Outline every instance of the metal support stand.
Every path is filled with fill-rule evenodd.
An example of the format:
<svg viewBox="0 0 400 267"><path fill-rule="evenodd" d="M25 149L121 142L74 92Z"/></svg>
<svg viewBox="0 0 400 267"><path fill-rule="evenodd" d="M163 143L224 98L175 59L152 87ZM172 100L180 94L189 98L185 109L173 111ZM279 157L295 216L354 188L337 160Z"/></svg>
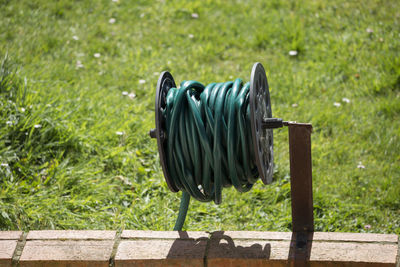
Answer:
<svg viewBox="0 0 400 267"><path fill-rule="evenodd" d="M311 124L296 123L288 122L289 134L289 142L290 164L291 188L292 210L292 222L293 232L314 232L313 208L312 185L312 174L311 151L311 136L312 128Z"/></svg>
<svg viewBox="0 0 400 267"><path fill-rule="evenodd" d="M292 261L292 266L307 266L310 256L312 240L314 229L313 207L312 186L312 172L311 149L311 139L312 125L303 123L285 122L289 129L289 142L290 164L291 188L292 223L292 240L289 255Z"/></svg>

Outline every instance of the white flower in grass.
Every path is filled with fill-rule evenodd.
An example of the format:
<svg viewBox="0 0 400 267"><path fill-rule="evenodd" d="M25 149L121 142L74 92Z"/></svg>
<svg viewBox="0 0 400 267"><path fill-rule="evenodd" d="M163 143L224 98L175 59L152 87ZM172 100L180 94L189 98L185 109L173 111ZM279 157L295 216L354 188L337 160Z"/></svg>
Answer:
<svg viewBox="0 0 400 267"><path fill-rule="evenodd" d="M136 96L136 94L132 92L133 93L131 93L127 96L131 99L134 99Z"/></svg>
<svg viewBox="0 0 400 267"><path fill-rule="evenodd" d="M362 163L361 161L360 161L357 166L357 168L361 169L365 169L365 167Z"/></svg>
<svg viewBox="0 0 400 267"><path fill-rule="evenodd" d="M291 50L290 52L289 50L289 55L292 56L296 56L298 53L299 52L295 50Z"/></svg>
<svg viewBox="0 0 400 267"><path fill-rule="evenodd" d="M115 3L119 2L119 0L112 0L112 2L116 2Z"/></svg>
<svg viewBox="0 0 400 267"><path fill-rule="evenodd" d="M21 108L21 112L25 112L25 108Z"/></svg>
<svg viewBox="0 0 400 267"><path fill-rule="evenodd" d="M335 102L332 104L336 107L340 107L342 105L340 103L336 102Z"/></svg>
<svg viewBox="0 0 400 267"><path fill-rule="evenodd" d="M197 13L193 13L191 14L192 18L196 19L200 17L199 16Z"/></svg>
<svg viewBox="0 0 400 267"><path fill-rule="evenodd" d="M34 129L35 127L37 129L42 127L42 125L41 124L38 124L34 125Z"/></svg>
<svg viewBox="0 0 400 267"><path fill-rule="evenodd" d="M72 39L77 41L78 39L79 41L79 37L75 35L71 37L73 38Z"/></svg>
<svg viewBox="0 0 400 267"><path fill-rule="evenodd" d="M123 131L117 131L116 134L117 135L121 136L125 134L124 133Z"/></svg>
<svg viewBox="0 0 400 267"><path fill-rule="evenodd" d="M139 80L139 84L143 84L147 82L145 81L147 80L141 79Z"/></svg>
<svg viewBox="0 0 400 267"><path fill-rule="evenodd" d="M366 29L367 33L373 33L374 32L373 29L369 28Z"/></svg>
<svg viewBox="0 0 400 267"><path fill-rule="evenodd" d="M129 93L127 91L123 91L122 94L123 96L127 96Z"/></svg>
<svg viewBox="0 0 400 267"><path fill-rule="evenodd" d="M298 107L298 104L297 103L293 103L291 106L294 108Z"/></svg>
<svg viewBox="0 0 400 267"><path fill-rule="evenodd" d="M93 56L96 58L100 58L101 54L99 53L95 53Z"/></svg>
<svg viewBox="0 0 400 267"><path fill-rule="evenodd" d="M350 103L350 99L346 98L342 98L342 101L346 103Z"/></svg>
<svg viewBox="0 0 400 267"><path fill-rule="evenodd" d="M80 60L79 59L76 63L76 67L77 69L81 68L85 67L84 66Z"/></svg>
<svg viewBox="0 0 400 267"><path fill-rule="evenodd" d="M142 13L140 14L140 18L142 18L146 15L143 13Z"/></svg>
<svg viewBox="0 0 400 267"><path fill-rule="evenodd" d="M0 166L4 167L8 167L9 166L8 163L1 163Z"/></svg>
<svg viewBox="0 0 400 267"><path fill-rule="evenodd" d="M110 24L114 24L116 21L116 19L114 18L110 18L109 21Z"/></svg>
<svg viewBox="0 0 400 267"><path fill-rule="evenodd" d="M188 36L190 39L194 38L194 35L193 34L189 34Z"/></svg>

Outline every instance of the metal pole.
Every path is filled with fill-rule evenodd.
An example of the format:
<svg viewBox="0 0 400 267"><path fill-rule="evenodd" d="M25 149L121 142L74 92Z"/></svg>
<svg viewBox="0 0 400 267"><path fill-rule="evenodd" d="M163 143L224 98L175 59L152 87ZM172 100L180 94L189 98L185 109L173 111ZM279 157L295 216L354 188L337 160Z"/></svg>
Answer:
<svg viewBox="0 0 400 267"><path fill-rule="evenodd" d="M310 124L291 122L285 122L289 129L289 142L290 164L291 188L292 223L292 239L289 254L290 262L289 266L302 267L309 266L314 229L313 210L312 181L311 139L312 125Z"/></svg>
<svg viewBox="0 0 400 267"><path fill-rule="evenodd" d="M314 230L313 208L312 185L312 172L311 149L311 139L312 125L304 123L288 122L289 134L290 171L291 179L291 192L292 214L292 222L293 232L313 232Z"/></svg>

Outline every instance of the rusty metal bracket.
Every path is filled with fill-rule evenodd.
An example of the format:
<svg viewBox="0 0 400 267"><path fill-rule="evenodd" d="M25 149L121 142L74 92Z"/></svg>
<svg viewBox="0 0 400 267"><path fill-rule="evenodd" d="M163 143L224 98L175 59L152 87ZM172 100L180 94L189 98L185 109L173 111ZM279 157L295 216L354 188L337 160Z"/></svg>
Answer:
<svg viewBox="0 0 400 267"><path fill-rule="evenodd" d="M311 139L312 125L304 123L288 122L289 136L290 169L291 183L292 220L293 232L314 232L313 206L312 185L312 172L311 149Z"/></svg>
<svg viewBox="0 0 400 267"><path fill-rule="evenodd" d="M289 143L290 165L291 189L292 223L292 231L296 233L310 233L314 231L313 207L312 184L312 170L311 147L311 141L312 125L307 123L300 123L287 121L277 118L267 118L262 122L262 127L270 129L277 128L284 126L288 126L289 132Z"/></svg>
<svg viewBox="0 0 400 267"><path fill-rule="evenodd" d="M312 125L306 123L284 122L284 126L288 126L289 134L290 173L291 181L291 196L292 218L292 240L290 250L291 266L308 266L311 250L314 228L313 206L312 183L312 170L311 147L311 141Z"/></svg>

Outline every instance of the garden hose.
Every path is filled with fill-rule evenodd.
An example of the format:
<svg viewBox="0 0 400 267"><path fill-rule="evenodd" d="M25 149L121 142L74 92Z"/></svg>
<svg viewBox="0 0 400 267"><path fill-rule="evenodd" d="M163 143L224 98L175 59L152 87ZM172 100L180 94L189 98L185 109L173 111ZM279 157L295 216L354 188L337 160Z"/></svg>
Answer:
<svg viewBox="0 0 400 267"><path fill-rule="evenodd" d="M183 192L180 211L176 225L174 230L180 230L187 211L190 196L200 201L206 202L212 200L217 204L221 203L222 188L233 185L239 192L247 192L258 179L258 171L254 163L252 145L250 123L249 91L250 83L243 84L239 78L233 82L213 83L205 86L195 81L183 81L179 89L171 88L167 95L167 105L164 113L166 120L166 133L168 137L167 146L167 162L174 185Z"/></svg>
<svg viewBox="0 0 400 267"><path fill-rule="evenodd" d="M156 129L150 131L150 135L157 139L160 156L160 160L168 186L174 192L182 191L179 213L174 230L181 230L184 223L191 197L203 202L213 201L219 205L222 200L222 188L233 186L240 192L248 192L260 176L265 184L272 182L273 163L272 128L282 127L282 120L272 118L268 86L264 69L260 63L256 63L253 67L251 81L246 83L239 79L222 83L211 83L206 86L196 81L182 81L180 88L176 86L171 74L167 72L162 73L158 82L156 98Z"/></svg>

